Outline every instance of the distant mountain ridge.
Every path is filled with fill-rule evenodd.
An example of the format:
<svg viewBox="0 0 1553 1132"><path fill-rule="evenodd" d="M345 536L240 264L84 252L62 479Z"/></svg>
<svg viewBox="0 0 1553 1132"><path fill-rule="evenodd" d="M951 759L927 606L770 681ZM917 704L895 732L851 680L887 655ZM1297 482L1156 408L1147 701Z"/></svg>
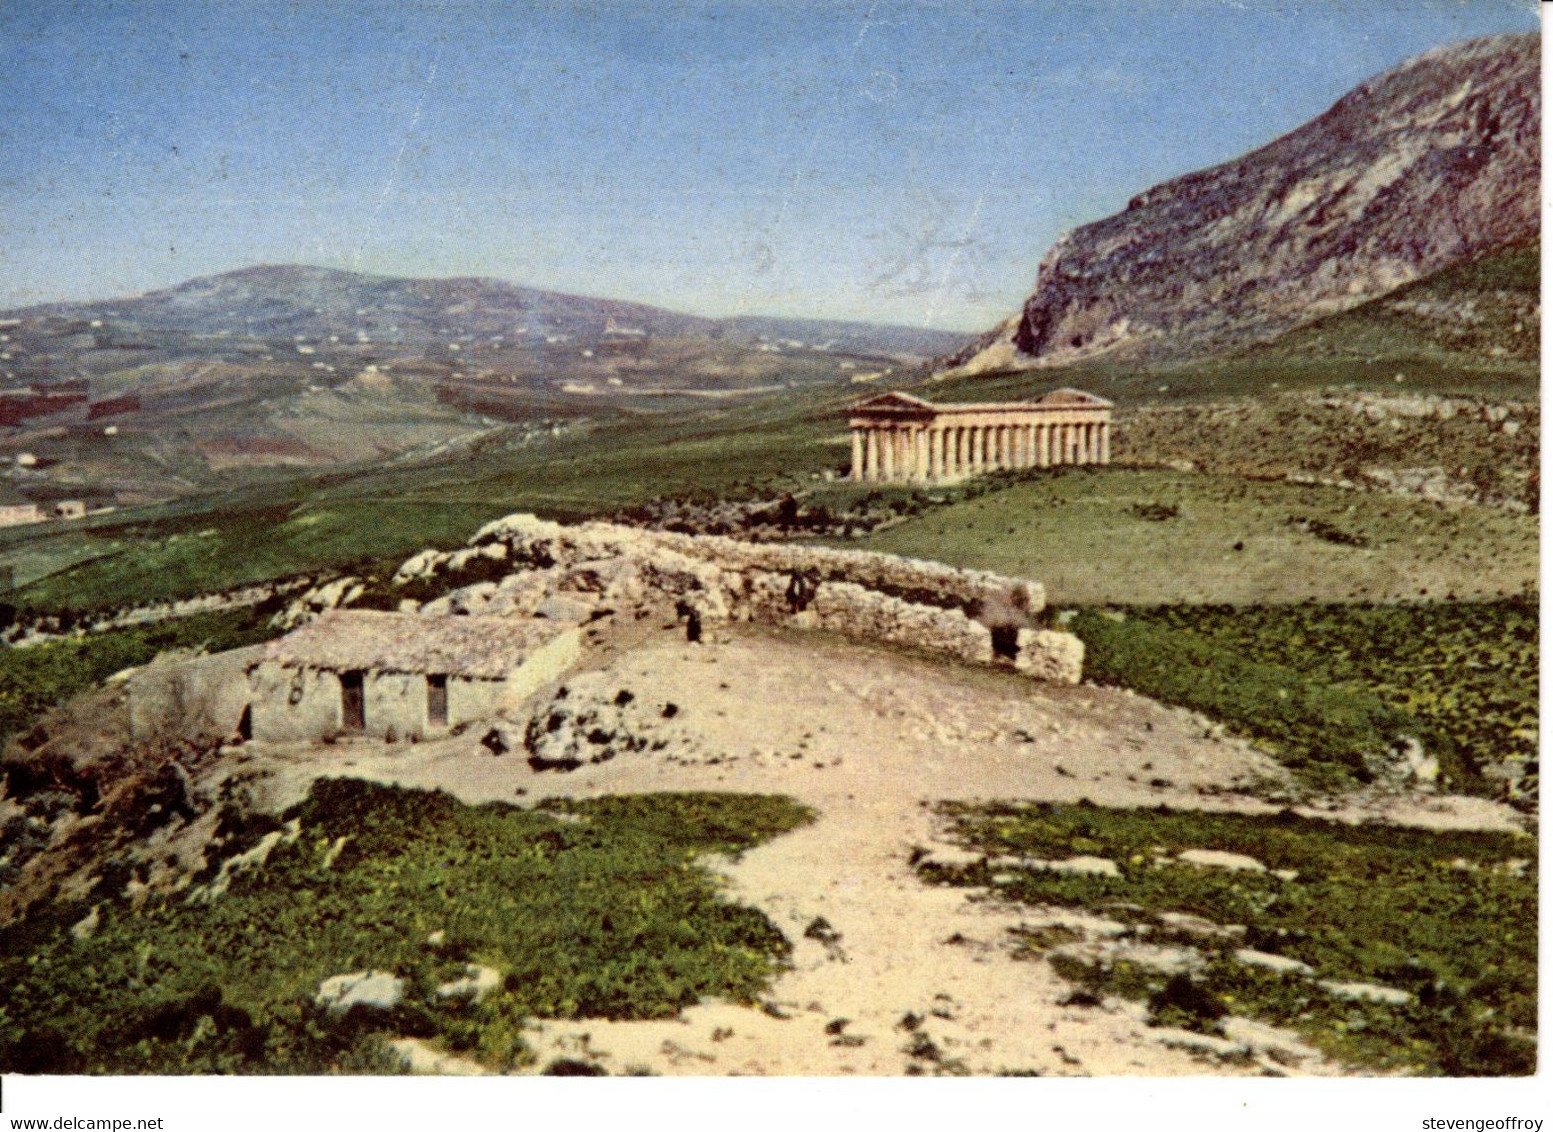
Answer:
<svg viewBox="0 0 1553 1132"><path fill-rule="evenodd" d="M1479 39L1426 52L1355 88L1319 118L1238 159L1162 183L1135 197L1124 211L1066 234L1044 257L1033 292L1020 312L945 363L966 373L1058 365L1094 358L1164 362L1239 348L1368 302L1413 281L1495 251L1538 239L1540 183L1540 37L1532 34Z"/></svg>
<svg viewBox="0 0 1553 1132"><path fill-rule="evenodd" d="M774 317L710 318L639 303L549 291L485 277L403 278L303 265L265 264L200 278L137 296L105 300L53 303L0 313L9 318L111 319L115 326L152 332L236 336L268 340L340 338L401 346L428 346L466 335L592 339L614 334L755 341L764 337L800 340L817 346L832 340L851 350L929 357L962 346L969 336L952 332L852 322Z"/></svg>

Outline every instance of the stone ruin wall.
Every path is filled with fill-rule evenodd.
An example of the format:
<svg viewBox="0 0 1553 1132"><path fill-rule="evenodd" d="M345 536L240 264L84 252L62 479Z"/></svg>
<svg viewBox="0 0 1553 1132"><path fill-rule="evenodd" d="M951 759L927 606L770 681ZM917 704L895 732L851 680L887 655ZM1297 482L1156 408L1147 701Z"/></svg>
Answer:
<svg viewBox="0 0 1553 1132"><path fill-rule="evenodd" d="M464 587L421 607L426 614L541 615L581 621L598 608L631 608L668 600L705 621L743 621L823 629L856 638L912 647L967 662L986 664L995 660L993 625L1005 626L1004 653L1018 670L1038 679L1075 684L1082 676L1083 644L1073 635L1034 627L1034 618L1046 605L1040 583L879 553L784 544L755 544L724 537L652 531L601 522L565 526L520 513L487 524L461 551L423 551L402 564L396 582L458 572L478 557L507 561L516 569L504 579Z"/></svg>

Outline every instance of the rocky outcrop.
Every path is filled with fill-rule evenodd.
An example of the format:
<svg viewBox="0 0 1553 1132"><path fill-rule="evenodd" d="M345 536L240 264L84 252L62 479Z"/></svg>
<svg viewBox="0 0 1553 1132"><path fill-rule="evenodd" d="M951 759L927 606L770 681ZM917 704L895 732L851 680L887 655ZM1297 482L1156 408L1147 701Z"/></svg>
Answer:
<svg viewBox="0 0 1553 1132"><path fill-rule="evenodd" d="M1045 606L1044 588L1036 582L881 553L784 544L757 544L724 537L641 530L609 523L587 523L570 527L519 514L496 520L482 528L471 541L472 547L507 544L515 561L547 567L558 562L587 562L629 557L650 546L667 575L683 575L685 585L702 578L707 569L807 577L814 582L849 582L921 604L961 609L970 616L1039 613ZM425 572L422 555L410 560ZM396 577L412 578L405 565Z"/></svg>
<svg viewBox="0 0 1553 1132"><path fill-rule="evenodd" d="M672 609L693 637L705 622L738 621L823 629L852 637L915 648L967 662L990 663L1000 658L1036 679L1073 683L1081 679L1082 643L1070 634L1039 629L1037 621L1046 604L1043 586L1032 581L885 554L780 543L753 543L722 537L647 530L599 521L569 526L518 513L485 525L462 550L421 552L403 563L393 579L398 586L452 583L474 563L498 561L512 571L498 581L486 579L446 591L421 608L427 614L544 617L581 625L605 613ZM563 743L562 761L583 757ZM530 751L547 759L555 742L545 736L546 752Z"/></svg>
<svg viewBox="0 0 1553 1132"><path fill-rule="evenodd" d="M951 361L971 373L1014 367L1059 365L1100 355L1159 361L1250 344L1324 315L1346 310L1459 262L1539 236L1540 42L1536 34L1480 39L1428 52L1358 86L1316 120L1236 160L1160 184L1135 197L1124 211L1063 236L1041 263L1035 290L1019 314Z"/></svg>

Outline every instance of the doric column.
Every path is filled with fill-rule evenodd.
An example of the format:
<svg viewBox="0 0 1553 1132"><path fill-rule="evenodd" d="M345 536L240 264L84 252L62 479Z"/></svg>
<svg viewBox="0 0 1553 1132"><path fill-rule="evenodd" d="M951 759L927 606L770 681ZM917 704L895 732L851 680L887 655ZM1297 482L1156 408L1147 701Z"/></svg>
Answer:
<svg viewBox="0 0 1553 1132"><path fill-rule="evenodd" d="M954 441L953 460L954 476L961 477L965 474L966 460L966 431L963 425L956 425L954 429Z"/></svg>
<svg viewBox="0 0 1553 1132"><path fill-rule="evenodd" d="M914 431L915 458L914 463L915 479L919 482L927 482L930 477L930 459L928 429L924 426L919 426Z"/></svg>
<svg viewBox="0 0 1553 1132"><path fill-rule="evenodd" d="M1069 463L1071 458L1071 444L1070 425L1061 422L1057 427L1058 431L1058 457L1056 462L1060 465L1065 465Z"/></svg>
<svg viewBox="0 0 1553 1132"><path fill-rule="evenodd" d="M1038 463L1037 444L1037 427L1034 423L1026 425L1026 467L1033 467Z"/></svg>
<svg viewBox="0 0 1553 1132"><path fill-rule="evenodd" d="M997 425L995 431L995 469L1000 470L1005 470L1009 467L1011 462L1010 458L1009 443L1010 439L1008 425Z"/></svg>
<svg viewBox="0 0 1553 1132"><path fill-rule="evenodd" d="M879 450L877 428L870 427L865 430L864 445L865 471L865 479L869 481L877 480L879 468Z"/></svg>
<svg viewBox="0 0 1553 1132"><path fill-rule="evenodd" d="M1041 467L1049 467L1052 463L1052 425L1048 422L1039 426L1039 463Z"/></svg>
<svg viewBox="0 0 1553 1132"><path fill-rule="evenodd" d="M851 428L851 465L850 478L854 481L861 481L863 477L863 463L862 434L859 428Z"/></svg>
<svg viewBox="0 0 1553 1132"><path fill-rule="evenodd" d="M895 477L896 453L896 440L893 427L881 429L880 445L882 454L881 471L881 479L885 482L893 482Z"/></svg>
<svg viewBox="0 0 1553 1132"><path fill-rule="evenodd" d="M935 425L929 432L929 444L930 476L935 481L941 480L944 475L943 460L943 430Z"/></svg>
<svg viewBox="0 0 1553 1132"><path fill-rule="evenodd" d="M1100 464L1105 465L1110 464L1110 440L1111 426L1109 421L1104 421L1101 426Z"/></svg>

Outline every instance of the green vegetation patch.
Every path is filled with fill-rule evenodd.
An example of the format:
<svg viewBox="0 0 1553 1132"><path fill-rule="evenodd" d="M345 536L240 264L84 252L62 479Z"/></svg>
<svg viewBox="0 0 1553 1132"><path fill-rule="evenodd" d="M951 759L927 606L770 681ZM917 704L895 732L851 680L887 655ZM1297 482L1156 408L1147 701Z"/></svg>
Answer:
<svg viewBox="0 0 1553 1132"><path fill-rule="evenodd" d="M992 856L1062 859L1078 855L1106 857L1118 864L1118 876L1075 875L999 863L958 867L924 864L920 874L933 883L994 887L1001 897L1031 905L1087 908L1132 926L1133 938L1197 948L1205 964L1194 976L1173 975L1127 959L1109 961L1060 947L1050 955L1058 972L1093 991L1150 999L1156 1024L1215 1031L1230 1012L1292 1028L1329 1056L1373 1069L1447 1075L1527 1075L1535 1070L1537 954L1537 842L1529 836L1486 832L1435 832L1375 825L1349 825L1283 813L1273 816L1118 810L1089 805L945 804L941 807L961 843ZM1173 859L1190 848L1248 855L1267 867L1265 872L1192 866ZM1349 999L1321 982L1382 986L1411 996L1405 1004ZM1310 965L1314 974L1284 973L1245 963L1234 952L1246 948ZM1186 914L1232 930L1225 935L1189 933L1165 923L1164 913Z"/></svg>
<svg viewBox="0 0 1553 1132"><path fill-rule="evenodd" d="M1383 757L1396 737L1416 728L1415 720L1368 693L1313 681L1294 668L1252 660L1228 648L1185 632L1129 617L1119 620L1088 609L1074 617L1068 627L1084 640L1086 679L1130 688L1163 702L1191 708L1231 726L1236 732L1264 742L1308 786L1336 791L1370 779L1369 761Z"/></svg>
<svg viewBox="0 0 1553 1132"><path fill-rule="evenodd" d="M1129 612L1129 621L1184 632L1216 650L1253 662L1292 668L1306 678L1345 691L1368 695L1409 716L1427 750L1445 752L1469 777L1476 769L1510 757L1533 761L1538 758L1539 616L1534 598L1489 602L1374 605L1314 605L1244 609L1225 607L1167 607Z"/></svg>
<svg viewBox="0 0 1553 1132"><path fill-rule="evenodd" d="M1378 493L1361 493L1323 486L1249 480L1232 475L1111 468L1038 471L1012 486L926 509L920 515L845 544L1039 580L1056 604L1265 603L1507 597L1533 590L1539 577L1539 533L1535 516L1471 507L1449 507Z"/></svg>
<svg viewBox="0 0 1553 1132"><path fill-rule="evenodd" d="M760 912L727 902L699 855L737 852L812 819L808 809L780 797L671 794L552 804L554 813L461 804L448 795L343 779L319 781L308 798L286 815L301 832L276 846L262 867L235 875L228 892L204 904L169 896L134 906L116 898L99 905L97 930L77 940L66 927L87 908L62 909L0 935L0 1069L16 1072L163 1073L295 1073L392 1071L384 1038L414 1035L500 1070L526 1060L521 1025L529 1017L663 1018L710 995L751 1002L785 962L790 944ZM313 1002L321 983L334 975L377 970L404 979L404 999L391 1009L356 1008L338 1017ZM495 970L498 986L479 1000L438 995L438 987L468 976L470 963Z"/></svg>

